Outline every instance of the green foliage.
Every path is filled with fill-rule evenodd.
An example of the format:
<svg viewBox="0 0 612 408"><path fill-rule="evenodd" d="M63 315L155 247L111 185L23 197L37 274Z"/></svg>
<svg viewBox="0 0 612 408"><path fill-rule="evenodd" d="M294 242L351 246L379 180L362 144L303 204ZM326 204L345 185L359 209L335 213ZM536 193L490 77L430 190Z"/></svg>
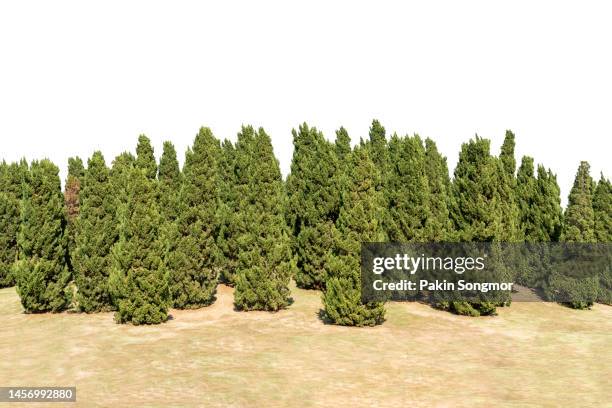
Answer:
<svg viewBox="0 0 612 408"><path fill-rule="evenodd" d="M118 323L147 324L157 324L168 320L168 311L171 301L168 283L168 273L163 261L164 245L160 232L160 227L163 223L157 204L155 183L142 168L131 168L128 173L128 201L119 209L119 239L112 249L112 264L108 283L112 301L116 308L115 319Z"/></svg>
<svg viewBox="0 0 612 408"><path fill-rule="evenodd" d="M47 159L40 161L34 161L31 165L31 174L28 186L25 190L21 207L21 223L18 236L19 258L14 269L18 295L25 310L29 313L50 311L55 312L61 311L69 304L70 296L66 288L71 278L70 272L67 266L67 245L65 233L66 220L58 168Z"/></svg>
<svg viewBox="0 0 612 408"><path fill-rule="evenodd" d="M234 252L235 244L234 218L236 210L236 150L230 140L224 140L221 147L219 167L219 199L217 211L218 228L217 235L217 244L222 258L221 263L221 279L227 284L234 285L238 258L238 254Z"/></svg>
<svg viewBox="0 0 612 408"><path fill-rule="evenodd" d="M511 130L507 130L505 136L504 141L501 148L501 152L499 157L501 161L504 172L509 176L514 177L516 169L516 161L514 156L515 146L515 136Z"/></svg>
<svg viewBox="0 0 612 408"><path fill-rule="evenodd" d="M371 326L383 323L385 313L384 304L377 302L361 303L361 292L360 252L362 242L384 242L386 238L381 222L383 197L382 192L376 189L381 174L370 158L368 149L358 148L351 154L351 163L348 174L340 175L342 187L342 197L339 217L333 230L334 246L330 255L328 277L323 295L324 313L326 319L334 324L352 326Z"/></svg>
<svg viewBox="0 0 612 408"><path fill-rule="evenodd" d="M21 164L13 163L9 165L4 162L0 163L0 288L13 286L15 282L12 270L18 255L18 248L17 239L20 223L20 206L23 190L23 185L26 181L26 177L28 170L27 163L22 161Z"/></svg>
<svg viewBox="0 0 612 408"><path fill-rule="evenodd" d="M336 138L334 146L337 158L340 163L344 163L347 160L348 156L351 152L351 144L350 137L347 131L344 127L342 127L336 131Z"/></svg>
<svg viewBox="0 0 612 408"><path fill-rule="evenodd" d="M287 182L288 206L287 216L295 241L293 246L297 256L297 273L295 278L298 287L312 289L320 289L324 286L326 270L325 259L330 246L331 232L331 227L337 218L339 210L339 194L336 175L341 167L336 155L335 146L328 142L316 128L309 128L305 123L300 126L298 131L293 131L294 144L295 148L292 163L292 170Z"/></svg>
<svg viewBox="0 0 612 408"><path fill-rule="evenodd" d="M574 183L569 195L568 204L564 218L563 233L561 239L565 242L580 242L591 243L595 242L593 199L595 184L589 173L590 167L588 163L583 161L579 166ZM569 274L554 271L551 275L549 283L549 292L565 294L565 298L572 300L564 304L570 307L578 309L585 309L590 308L597 297L599 286L598 280L586 279L580 276L576 277Z"/></svg>
<svg viewBox="0 0 612 408"><path fill-rule="evenodd" d="M80 192L83 188L83 184L85 171L81 157L70 157L68 160L68 173L65 185L64 198L67 215L67 225L66 232L68 243L68 253L73 254L75 247L75 237L76 231L75 222L79 214L80 204ZM70 256L69 258L69 268L72 268Z"/></svg>
<svg viewBox="0 0 612 408"><path fill-rule="evenodd" d="M127 203L127 186L129 173L135 165L136 159L130 152L123 152L114 159L111 170L110 177L114 199L118 208L123 204Z"/></svg>
<svg viewBox="0 0 612 408"><path fill-rule="evenodd" d="M183 309L188 308L197 308L211 304L214 300L218 278L215 266L221 257L216 242L216 208L219 195L218 168L219 142L208 127L199 129L192 148L187 151L183 173L183 181L179 197L179 214L175 226L166 234L168 255L165 262L171 272L170 289L175 307Z"/></svg>
<svg viewBox="0 0 612 408"><path fill-rule="evenodd" d="M275 311L285 308L290 302L288 285L295 267L291 252L290 243L284 215L285 204L284 199L284 188L278 162L274 155L270 138L261 127L256 133L251 126L243 128L238 137L238 159L241 163L239 171L237 224L241 233L237 238L237 244L239 256L234 301L236 308L240 310L258 310ZM247 183L243 184L245 175Z"/></svg>
<svg viewBox="0 0 612 408"><path fill-rule="evenodd" d="M518 208L512 193L513 181L503 161L490 155L490 141L477 137L462 145L452 187L452 197L451 215L457 234L457 239L463 242L510 242L516 240L518 233ZM502 306L507 302L498 302L493 305L489 302L469 302L469 305L463 304L453 304L449 310L459 313L473 314L472 310L476 310L480 314L484 315L495 314L495 306ZM504 154L506 163L510 162L508 147ZM494 281L504 281L498 277ZM444 308L446 305L437 305Z"/></svg>
<svg viewBox="0 0 612 408"><path fill-rule="evenodd" d="M135 166L143 170L146 176L151 180L155 179L158 171L155 157L154 152L150 139L144 135L140 135L138 139L136 150L136 154L137 154Z"/></svg>
<svg viewBox="0 0 612 408"><path fill-rule="evenodd" d="M453 240L453 232L452 223L449 215L451 186L446 158L440 154L434 141L428 138L425 141L425 171L427 178L428 194L429 200L428 204L429 216L425 221L425 226L422 237L424 242L440 242Z"/></svg>
<svg viewBox="0 0 612 408"><path fill-rule="evenodd" d="M75 247L71 259L78 291L76 297L78 310L88 313L111 310L112 302L108 287L108 278L110 274L111 262L111 250L117 239L116 203L110 180L110 172L100 151L96 151L88 162L88 166L84 178L84 187L80 194L81 207L79 217L76 222L75 235Z"/></svg>
<svg viewBox="0 0 612 408"><path fill-rule="evenodd" d="M580 163L573 186L569 195L568 204L565 214L563 232L563 241L568 242L595 242L593 200L593 196L595 185L589 173L590 165L584 161Z"/></svg>
<svg viewBox="0 0 612 408"><path fill-rule="evenodd" d="M159 202L160 210L164 220L171 223L177 219L179 210L179 196L182 180L182 176L180 171L175 148L171 142L167 141L163 145L163 152L160 159L158 176Z"/></svg>
<svg viewBox="0 0 612 408"><path fill-rule="evenodd" d="M525 155L522 159L517 175L517 201L519 209L519 226L523 237L526 242L537 242L540 237L539 213L541 209L536 207L536 203L539 197L538 182L534 173L534 159Z"/></svg>
<svg viewBox="0 0 612 408"><path fill-rule="evenodd" d="M559 241L562 230L563 212L561 207L560 194L560 189L556 177L551 170L547 170L540 164L537 171L537 187L538 193L536 197L535 204L536 208L539 209L539 233L538 240L542 242L555 242Z"/></svg>
<svg viewBox="0 0 612 408"><path fill-rule="evenodd" d="M422 139L418 136L400 138L394 135L389 142L389 161L387 179L385 186L388 219L386 223L386 231L390 241L401 242L421 242L425 237L425 225L430 216L429 205L430 201L428 180L426 168L426 154Z"/></svg>
<svg viewBox="0 0 612 408"><path fill-rule="evenodd" d="M593 200L594 222L594 228L595 238L597 242L608 243L612 243L612 185L609 180L605 178L602 174L595 190Z"/></svg>

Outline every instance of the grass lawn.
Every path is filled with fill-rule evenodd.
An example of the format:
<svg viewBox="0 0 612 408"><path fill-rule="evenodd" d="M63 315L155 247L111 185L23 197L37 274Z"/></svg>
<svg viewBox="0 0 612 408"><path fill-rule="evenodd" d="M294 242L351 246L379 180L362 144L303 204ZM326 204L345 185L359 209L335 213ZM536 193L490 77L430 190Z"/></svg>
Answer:
<svg viewBox="0 0 612 408"><path fill-rule="evenodd" d="M320 293L293 288L294 304L287 310L274 314L259 312L234 312L232 305L232 289L220 285L216 303L211 307L189 311L172 310L173 320L159 326L141 327L114 324L111 313L88 315L70 313L35 315L24 315L14 288L0 290L0 313L3 323L0 336L0 386L77 386L77 403L66 405L88 407L179 406L294 407L344 406L449 407L612 406L612 307L597 305L591 311L577 311L552 303L516 303L499 311L499 316L475 318L457 316L417 303L392 303L387 305L387 320L384 325L372 328L349 328L326 325L319 320Z"/></svg>

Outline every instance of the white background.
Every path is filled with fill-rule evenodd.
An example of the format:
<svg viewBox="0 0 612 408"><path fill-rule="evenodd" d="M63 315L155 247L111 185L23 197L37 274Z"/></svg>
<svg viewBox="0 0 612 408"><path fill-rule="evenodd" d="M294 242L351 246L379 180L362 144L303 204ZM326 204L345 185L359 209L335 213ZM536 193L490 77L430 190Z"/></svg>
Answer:
<svg viewBox="0 0 612 408"><path fill-rule="evenodd" d="M284 174L288 172L293 148L290 130L305 121L320 128L330 140L339 126L344 124L354 141L366 136L372 118L379 118L389 133L415 133L435 139L453 170L461 143L477 134L491 139L496 154L507 128L517 134L517 161L526 153L557 172L565 203L579 160L588 160L597 179L600 171L611 177L610 142L612 134L612 11L606 2L524 1L424 1L419 3L336 1L227 1L212 3L180 1L20 1L0 2L0 155L8 160L49 157L60 165L64 179L67 156L89 157L96 148L102 150L108 163L123 150L133 150L139 133L148 134L159 156L163 139L175 142L180 160L201 125L210 126L217 137L234 139L242 123L263 126L271 136Z"/></svg>

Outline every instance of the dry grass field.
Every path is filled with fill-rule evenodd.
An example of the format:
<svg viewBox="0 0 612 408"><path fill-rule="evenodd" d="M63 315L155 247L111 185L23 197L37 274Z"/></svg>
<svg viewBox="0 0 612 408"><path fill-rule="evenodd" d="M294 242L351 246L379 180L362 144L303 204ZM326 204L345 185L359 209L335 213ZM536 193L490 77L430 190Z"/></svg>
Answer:
<svg viewBox="0 0 612 408"><path fill-rule="evenodd" d="M232 307L232 289L220 285L216 304L210 307L191 311L172 311L173 320L157 327L138 327L114 324L111 313L91 315L64 313L57 315L25 315L13 288L0 290L0 314L2 321L0 340L0 386L76 385L78 402L66 406L96 407L174 406L297 407L372 407L377 406L470 407L527 406L566 407L612 406L612 307L597 305L590 311L576 311L552 303L515 303L495 317L472 318L456 316L416 303L390 303L385 324L374 328L348 328L325 325L318 319L320 293L293 289L294 303L288 310L273 314L258 312L235 312ZM62 404L46 404L56 408Z"/></svg>

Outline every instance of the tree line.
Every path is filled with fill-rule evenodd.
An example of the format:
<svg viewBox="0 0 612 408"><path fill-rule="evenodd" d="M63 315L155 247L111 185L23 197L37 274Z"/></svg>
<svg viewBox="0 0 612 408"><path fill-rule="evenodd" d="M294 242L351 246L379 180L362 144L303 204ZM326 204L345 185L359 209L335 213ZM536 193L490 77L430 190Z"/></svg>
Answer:
<svg viewBox="0 0 612 408"><path fill-rule="evenodd" d="M201 128L186 153L182 170L173 144L166 141L158 164L149 138L139 136L135 155L125 151L108 164L98 150L85 163L78 157L69 159L65 188L62 193L58 167L47 159L0 164L0 287L15 285L26 313L72 310L88 313L114 310L117 323L152 324L167 320L169 307L184 309L204 307L214 302L218 282L234 286L235 309L277 311L291 305L289 283L292 278L300 288L322 290L323 318L334 324L359 326L380 324L386 315L383 302L361 303L360 242L612 242L612 183L602 175L597 183L590 176L588 162L580 163L565 211L562 207L556 175L529 157L523 157L518 167L514 156L515 135L507 130L500 154L492 154L489 140L477 136L462 145L454 175L450 178L446 159L438 150L435 141L417 136L387 136L384 127L374 119L367 138L353 146L347 131L340 127L333 142L315 128L304 124L292 131L294 148L290 174L284 182L269 137L263 129L243 126L235 143L218 140L208 128ZM434 306L465 315L490 315L506 303L474 302L442 302ZM570 303L571 307L588 308L595 300L610 304L611 282L603 280L589 289L593 294L585 301Z"/></svg>

